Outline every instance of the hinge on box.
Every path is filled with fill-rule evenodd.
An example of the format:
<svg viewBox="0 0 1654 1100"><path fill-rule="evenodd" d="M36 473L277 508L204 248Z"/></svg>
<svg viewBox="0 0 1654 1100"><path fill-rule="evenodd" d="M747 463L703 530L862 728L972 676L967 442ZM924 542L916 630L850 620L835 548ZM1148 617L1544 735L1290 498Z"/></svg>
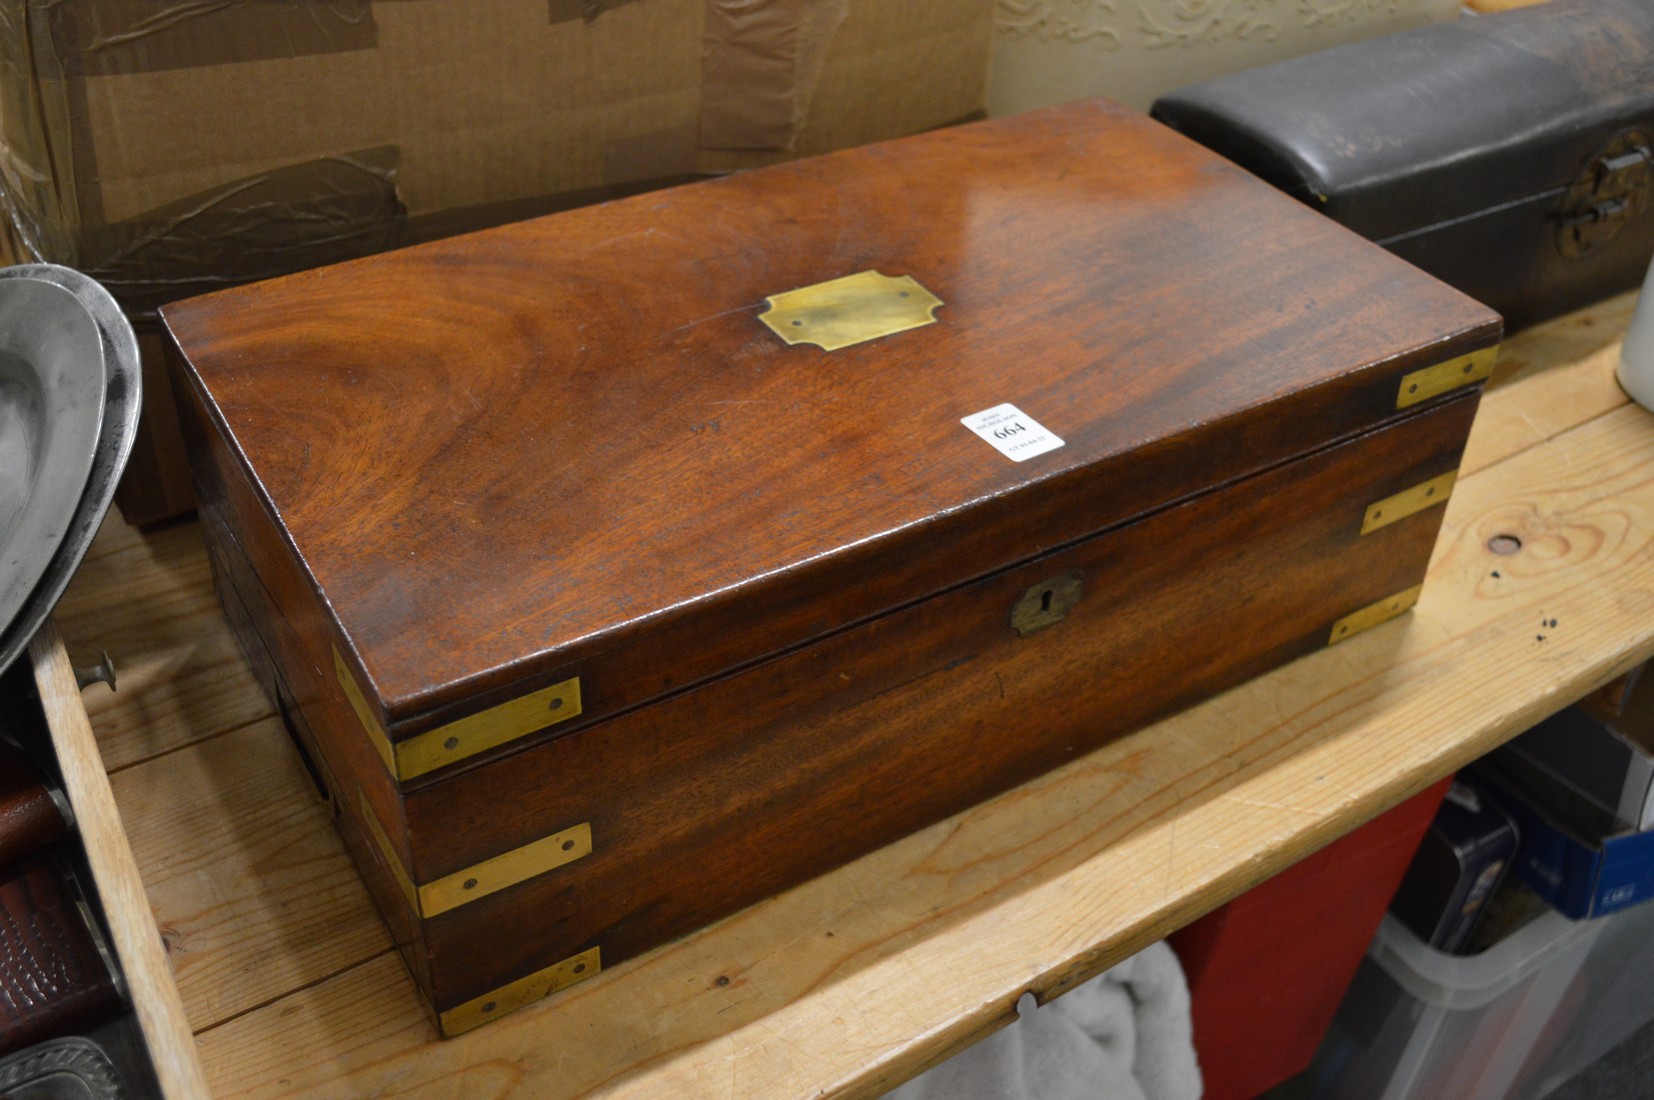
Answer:
<svg viewBox="0 0 1654 1100"><path fill-rule="evenodd" d="M600 949L596 946L439 1014L443 1037L451 1038L560 990L596 975L601 969Z"/></svg>
<svg viewBox="0 0 1654 1100"><path fill-rule="evenodd" d="M415 914L421 919L430 918L524 881L589 855L593 851L592 832L589 823L580 824L422 885L415 884L363 792L358 791L360 810L382 854Z"/></svg>
<svg viewBox="0 0 1654 1100"><path fill-rule="evenodd" d="M392 742L379 722L339 651L334 647L333 654L336 677L356 715L388 770L402 782L580 715L582 710L581 687L578 676L444 725L400 742Z"/></svg>
<svg viewBox="0 0 1654 1100"><path fill-rule="evenodd" d="M1458 388L1484 380L1492 374L1498 350L1495 346L1457 357L1431 367L1409 373L1402 378L1396 401L1396 409L1404 408Z"/></svg>
<svg viewBox="0 0 1654 1100"><path fill-rule="evenodd" d="M1364 535L1431 507L1446 502L1458 477L1456 470L1431 479L1376 502L1367 508L1360 533Z"/></svg>
<svg viewBox="0 0 1654 1100"><path fill-rule="evenodd" d="M1362 608L1340 619L1334 624L1327 645L1333 645L1399 616L1417 604L1423 585L1417 585Z"/></svg>

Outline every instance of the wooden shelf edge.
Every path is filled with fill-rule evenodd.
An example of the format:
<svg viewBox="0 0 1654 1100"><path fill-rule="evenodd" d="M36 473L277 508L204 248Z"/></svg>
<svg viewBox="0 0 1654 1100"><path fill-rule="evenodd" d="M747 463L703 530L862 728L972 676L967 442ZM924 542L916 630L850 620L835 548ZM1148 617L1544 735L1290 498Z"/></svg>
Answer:
<svg viewBox="0 0 1654 1100"><path fill-rule="evenodd" d="M30 644L37 687L47 714L68 798L73 808L97 890L102 897L114 948L123 968L139 1023L147 1042L163 1094L171 1100L205 1100L209 1095L205 1075L128 841L123 828L71 664L54 623L48 622Z"/></svg>

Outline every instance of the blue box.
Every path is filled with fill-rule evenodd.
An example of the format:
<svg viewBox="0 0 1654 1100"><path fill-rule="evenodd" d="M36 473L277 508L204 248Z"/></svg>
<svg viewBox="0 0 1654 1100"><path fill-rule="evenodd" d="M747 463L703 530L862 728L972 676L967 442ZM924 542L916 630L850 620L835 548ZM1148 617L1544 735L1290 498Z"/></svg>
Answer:
<svg viewBox="0 0 1654 1100"><path fill-rule="evenodd" d="M1573 919L1601 916L1654 897L1654 831L1641 832L1576 792L1526 758L1501 749L1468 769L1473 782L1513 816L1520 838L1515 870L1525 884L1560 912Z"/></svg>

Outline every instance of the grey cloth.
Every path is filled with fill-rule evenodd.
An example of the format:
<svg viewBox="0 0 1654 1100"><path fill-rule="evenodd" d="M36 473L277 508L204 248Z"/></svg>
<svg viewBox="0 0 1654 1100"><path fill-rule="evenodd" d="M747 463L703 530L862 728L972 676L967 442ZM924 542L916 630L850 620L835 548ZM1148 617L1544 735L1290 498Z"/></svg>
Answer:
<svg viewBox="0 0 1654 1100"><path fill-rule="evenodd" d="M1156 944L1041 1008L1029 993L1018 1003L1019 1020L888 1094L886 1100L1199 1100L1202 1084L1193 1047L1189 995L1178 959L1164 943Z"/></svg>

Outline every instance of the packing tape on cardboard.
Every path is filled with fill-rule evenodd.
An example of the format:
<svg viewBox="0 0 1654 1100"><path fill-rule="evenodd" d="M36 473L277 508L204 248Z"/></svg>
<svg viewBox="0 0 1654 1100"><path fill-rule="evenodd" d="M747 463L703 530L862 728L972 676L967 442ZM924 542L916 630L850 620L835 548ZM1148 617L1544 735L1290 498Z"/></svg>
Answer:
<svg viewBox="0 0 1654 1100"><path fill-rule="evenodd" d="M300 57L368 49L378 45L371 0L27 0L32 18L44 20L44 30L67 76L102 76L157 72L249 61Z"/></svg>
<svg viewBox="0 0 1654 1100"><path fill-rule="evenodd" d="M42 220L57 222L62 218L64 197L54 179L52 148L47 136L47 114L40 90L28 32L27 11L24 0L0 0L0 199L7 215L14 211L36 212Z"/></svg>
<svg viewBox="0 0 1654 1100"><path fill-rule="evenodd" d="M694 173L636 179L597 187L450 209L410 218L397 196L393 147L277 169L125 223L85 230L71 244L43 245L21 217L11 223L24 239L23 259L66 262L91 272L113 292L131 320L143 327L154 322L156 310L166 302L390 249L459 235L704 178ZM259 207L259 198L273 190L282 196L271 205ZM214 236L227 231L242 235L226 238Z"/></svg>
<svg viewBox="0 0 1654 1100"><path fill-rule="evenodd" d="M834 36L848 12L849 0L707 0L703 53L700 146L709 150L788 150L796 143Z"/></svg>
<svg viewBox="0 0 1654 1100"><path fill-rule="evenodd" d="M702 55L702 104L697 145L704 150L783 151L793 148L802 129L836 31L848 14L850 0L706 0ZM554 24L581 21L591 27L606 13L635 0L548 0L549 20ZM651 170L640 167L608 172L609 183L673 174L656 166ZM606 163L626 155L605 150ZM673 140L665 147L675 151L683 147Z"/></svg>
<svg viewBox="0 0 1654 1100"><path fill-rule="evenodd" d="M601 202L606 202L705 178L695 172L669 176L642 178L531 197L448 209L409 217L402 236L402 245L417 244L544 216Z"/></svg>
<svg viewBox="0 0 1654 1100"><path fill-rule="evenodd" d="M194 196L128 221L81 230L72 263L108 287L135 321L147 320L161 304L194 295L387 250L402 245L407 214L395 188L400 155L395 146L383 146L277 168Z"/></svg>

